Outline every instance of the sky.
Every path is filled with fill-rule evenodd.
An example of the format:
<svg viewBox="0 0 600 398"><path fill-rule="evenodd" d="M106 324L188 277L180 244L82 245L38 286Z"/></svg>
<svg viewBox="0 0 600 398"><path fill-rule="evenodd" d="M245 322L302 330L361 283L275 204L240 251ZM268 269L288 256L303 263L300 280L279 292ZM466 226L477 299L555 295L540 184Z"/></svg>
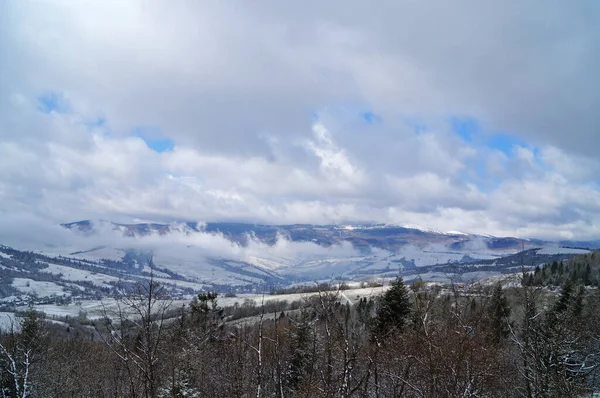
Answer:
<svg viewBox="0 0 600 398"><path fill-rule="evenodd" d="M600 240L600 3L593 1L381 1L374 4L352 0L322 2L128 1L0 1L0 237L85 218L119 221L233 221L276 224L305 223L327 224L377 222L421 225L439 230L549 239Z"/></svg>

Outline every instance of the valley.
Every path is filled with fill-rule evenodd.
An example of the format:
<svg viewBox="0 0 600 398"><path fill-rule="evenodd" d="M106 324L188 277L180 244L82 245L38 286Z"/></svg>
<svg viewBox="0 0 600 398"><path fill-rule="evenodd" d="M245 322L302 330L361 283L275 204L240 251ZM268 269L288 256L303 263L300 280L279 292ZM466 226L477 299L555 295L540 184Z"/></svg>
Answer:
<svg viewBox="0 0 600 398"><path fill-rule="evenodd" d="M97 315L101 303L109 301L127 287L151 278L164 285L172 298L186 304L199 292L212 291L243 297L303 286L315 286L319 283L347 283L355 287L368 282L385 282L400 275L408 282L421 279L427 282L448 283L464 283L532 269L539 265L567 259L575 255L587 253L598 246L598 242L585 242L585 247L572 248L567 243L442 232L416 227L380 224L344 226L325 226L303 225L279 226L222 223L118 224L102 221L83 221L63 225L62 229L73 237L69 245L42 247L33 251L0 245L0 311L13 312L31 305L49 314L76 316L81 311Z"/></svg>

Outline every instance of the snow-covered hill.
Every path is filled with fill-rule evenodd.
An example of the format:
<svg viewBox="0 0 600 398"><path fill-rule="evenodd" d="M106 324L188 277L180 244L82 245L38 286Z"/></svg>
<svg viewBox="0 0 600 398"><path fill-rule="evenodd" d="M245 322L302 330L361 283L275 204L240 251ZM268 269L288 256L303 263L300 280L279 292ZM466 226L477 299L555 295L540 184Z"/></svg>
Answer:
<svg viewBox="0 0 600 398"><path fill-rule="evenodd" d="M400 273L408 280L418 278L437 281L452 279L476 279L520 269L522 265L532 267L544 262L563 259L589 250L585 248L565 247L558 242L436 231L421 227L391 224L344 225L263 225L232 223L198 223L194 222L122 224L99 220L63 224L61 244L41 245L31 252L5 247L0 250L0 297L24 300L29 296L46 297L82 298L99 297L110 294L120 285L148 278L151 272L176 295L189 295L198 290L245 291L282 287L294 284L336 280L359 281L394 277ZM587 242L589 248L599 247L597 243Z"/></svg>

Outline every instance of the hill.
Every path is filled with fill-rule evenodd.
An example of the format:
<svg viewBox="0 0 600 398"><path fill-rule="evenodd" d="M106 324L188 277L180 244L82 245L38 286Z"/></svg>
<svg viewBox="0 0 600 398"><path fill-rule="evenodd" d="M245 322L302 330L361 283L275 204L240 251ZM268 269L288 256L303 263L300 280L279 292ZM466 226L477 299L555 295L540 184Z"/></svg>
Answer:
<svg viewBox="0 0 600 398"><path fill-rule="evenodd" d="M596 287L600 287L600 251L597 250L590 253L578 255L562 261L555 260L544 265L535 267L534 271L530 273L526 282L528 285L541 286L563 286L568 280L576 285L592 286Z"/></svg>

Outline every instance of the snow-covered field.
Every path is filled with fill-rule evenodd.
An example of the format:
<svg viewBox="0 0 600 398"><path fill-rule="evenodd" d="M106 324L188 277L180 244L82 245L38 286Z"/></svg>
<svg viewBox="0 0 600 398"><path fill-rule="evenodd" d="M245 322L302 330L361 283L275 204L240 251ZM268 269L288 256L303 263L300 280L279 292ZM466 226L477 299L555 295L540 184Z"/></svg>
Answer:
<svg viewBox="0 0 600 398"><path fill-rule="evenodd" d="M27 278L13 278L12 286L21 292L27 294L35 294L40 297L47 297L55 295L58 296L66 295L69 296L70 292L65 291L63 287L53 282L39 281Z"/></svg>
<svg viewBox="0 0 600 398"><path fill-rule="evenodd" d="M119 281L124 278L127 279L126 274L121 278L110 275L62 265L50 263L44 263L48 266L41 271L55 275L61 275L62 280L75 282L82 281L88 281L97 286L106 287L111 287L110 282L114 283ZM192 282L176 280L169 278L169 275L161 272L153 271L155 280L162 283L173 285L184 288L189 288L197 290L201 290L207 286L203 284ZM146 271L150 272L150 268L146 267Z"/></svg>
<svg viewBox="0 0 600 398"><path fill-rule="evenodd" d="M381 286L383 287L365 288L357 288L340 291L352 304L364 297L368 298L379 296L389 288L389 286ZM232 306L237 302L240 306L247 300L252 300L256 305L260 305L263 301L263 294L240 294L235 297L228 297L218 298L218 304L223 307ZM279 300L291 302L305 299L306 298L319 295L319 292L301 293L275 295L264 294L264 302Z"/></svg>
<svg viewBox="0 0 600 398"><path fill-rule="evenodd" d="M35 310L43 312L51 319L54 317L76 317L85 312L88 319L97 319L102 317L105 311L110 315L114 316L118 311L118 302L114 299L107 299L105 300L83 300L66 305L46 304L40 304L32 306ZM219 306L224 307L234 306L236 304L241 305L250 299L255 305L259 306L262 302L267 303L271 301L280 300L290 302L301 300L309 297L318 295L317 291L312 293L284 294L280 295L260 294L240 294L235 297L219 297L217 300ZM341 297L352 304L364 297L369 298L379 296L389 288L387 285L382 287L348 289L340 292ZM170 308L174 309L189 305L191 301L192 297L186 300L175 300L171 301ZM16 309L19 310L27 310L28 306L23 306ZM7 314L14 317L13 313L0 313L0 315Z"/></svg>
<svg viewBox="0 0 600 398"><path fill-rule="evenodd" d="M590 250L584 249L569 248L559 247L546 247L539 250L538 253L539 254L555 255L556 254L583 254L590 253Z"/></svg>
<svg viewBox="0 0 600 398"><path fill-rule="evenodd" d="M76 317L81 314L85 313L88 319L98 319L102 317L105 311L110 316L114 316L119 310L119 303L114 299L108 299L104 300L84 300L66 305L44 304L33 305L33 308L37 311L43 312L51 319L54 317ZM190 300L175 300L171 302L170 307L174 309L189 304ZM17 308L19 310L25 310L30 307L25 306ZM121 304L124 313L127 313L127 307Z"/></svg>
<svg viewBox="0 0 600 398"><path fill-rule="evenodd" d="M117 282L119 278L112 276L99 273L95 273L90 271L51 263L45 263L49 266L41 271L44 272L56 275L62 275L61 279L68 281L88 281L99 286L110 286L108 282Z"/></svg>
<svg viewBox="0 0 600 398"><path fill-rule="evenodd" d="M183 276L197 281L217 284L222 285L230 285L234 286L245 285L249 283L260 283L261 279L251 277L232 272L210 263L210 262L201 258L191 259L184 256L180 257L158 253L154 256L154 261L160 268L166 268Z"/></svg>
<svg viewBox="0 0 600 398"><path fill-rule="evenodd" d="M68 247L54 247L51 249L41 250L38 252L51 257L63 256L68 257L75 257L92 261L97 261L103 259L107 259L117 261L121 259L125 253L125 250L119 248L103 247L95 248L91 249L87 247L75 246Z"/></svg>

